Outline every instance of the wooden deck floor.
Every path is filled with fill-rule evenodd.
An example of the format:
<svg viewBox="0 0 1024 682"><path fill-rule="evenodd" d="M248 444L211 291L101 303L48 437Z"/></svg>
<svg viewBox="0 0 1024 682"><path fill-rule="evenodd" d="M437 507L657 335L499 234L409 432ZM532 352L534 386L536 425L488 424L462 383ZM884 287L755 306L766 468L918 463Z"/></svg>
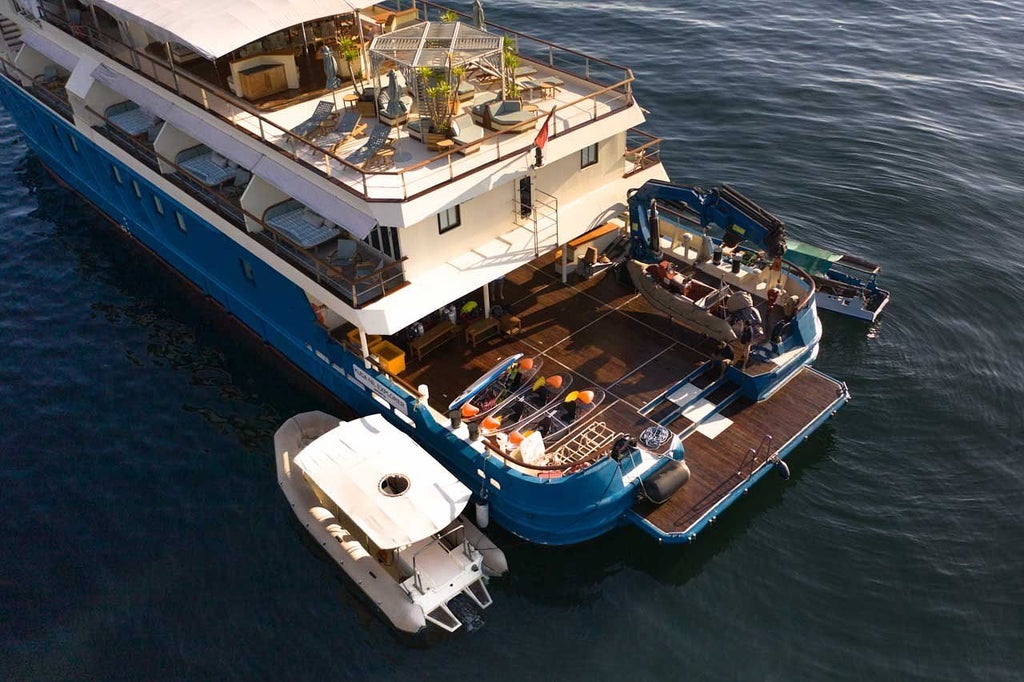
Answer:
<svg viewBox="0 0 1024 682"><path fill-rule="evenodd" d="M407 371L401 377L413 385L426 384L430 387L430 404L444 414L450 401L476 378L508 354L522 352L531 357L543 357L542 373L571 372L576 390L594 386L606 389L606 399L588 419L604 421L610 428L632 434L653 423L636 410L692 371L695 365L707 359L712 344L645 306L639 296L612 276L600 276L568 286L562 284L550 262L537 261L507 275L503 298L508 309L522 320L522 330L516 337L492 337L473 348L460 337L418 362L407 357Z"/></svg>
<svg viewBox="0 0 1024 682"><path fill-rule="evenodd" d="M841 396L837 382L808 368L805 368L767 401L754 403L746 399L738 399L723 409L722 414L733 423L713 439L696 430L684 440L686 460L691 472L690 480L665 504L658 506L647 503L638 504L635 510L649 522L666 533L680 533L689 528L764 461L765 450L756 461L750 454L750 448L757 449L766 435L772 435L773 449L782 446L801 432L819 415Z"/></svg>
<svg viewBox="0 0 1024 682"><path fill-rule="evenodd" d="M637 411L671 388L707 359L715 343L686 329L654 310L630 286L620 283L612 272L563 286L548 257L522 267L507 275L504 287L504 307L522 320L522 331L514 337L495 336L472 348L461 336L418 362L407 355L407 370L401 377L413 385L428 384L431 405L444 414L450 401L501 358L517 352L544 358L542 373L571 372L576 390L596 385L606 390L608 396L587 421L604 421L611 429L636 436L642 429L656 422ZM712 437L690 428L684 442L692 479L670 500L661 506L641 504L635 510L664 532L682 532L716 504L754 469L748 450L757 448L766 434L771 435L777 448L797 435L838 398L839 383L806 368L766 402L756 403L737 397L735 385L722 385L706 398L713 402L732 400L720 413L732 423ZM677 415L669 427L678 434L693 425L685 416ZM705 373L692 381L701 388L709 385L716 379ZM669 417L674 406L670 402L664 413L652 412L653 418Z"/></svg>

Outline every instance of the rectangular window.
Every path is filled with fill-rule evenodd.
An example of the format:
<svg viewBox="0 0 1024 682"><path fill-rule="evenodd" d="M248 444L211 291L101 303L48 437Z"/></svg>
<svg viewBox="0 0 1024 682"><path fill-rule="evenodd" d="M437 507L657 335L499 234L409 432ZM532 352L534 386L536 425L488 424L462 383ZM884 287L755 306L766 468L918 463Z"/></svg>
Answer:
<svg viewBox="0 0 1024 682"><path fill-rule="evenodd" d="M182 233L187 233L188 231L182 214L176 211L175 213L178 227Z"/></svg>
<svg viewBox="0 0 1024 682"><path fill-rule="evenodd" d="M114 179L119 185L123 183L123 179L117 166L112 164L111 166Z"/></svg>
<svg viewBox="0 0 1024 682"><path fill-rule="evenodd" d="M251 265L248 261L243 258L239 258L239 263L242 270L243 275L250 284L255 285L255 281L254 272Z"/></svg>
<svg viewBox="0 0 1024 682"><path fill-rule="evenodd" d="M153 195L153 200L155 208L158 214L164 215L164 211L161 200L157 195Z"/></svg>
<svg viewBox="0 0 1024 682"><path fill-rule="evenodd" d="M598 146L596 143L581 150L581 168L585 168L592 165L596 164L598 160Z"/></svg>
<svg viewBox="0 0 1024 682"><path fill-rule="evenodd" d="M141 199L141 189L137 181L133 179L131 182L136 197Z"/></svg>
<svg viewBox="0 0 1024 682"><path fill-rule="evenodd" d="M442 234L461 225L460 209L458 204L437 214L439 233Z"/></svg>
<svg viewBox="0 0 1024 682"><path fill-rule="evenodd" d="M77 153L79 150L76 139L73 135L69 134L68 137L71 146L73 150Z"/></svg>

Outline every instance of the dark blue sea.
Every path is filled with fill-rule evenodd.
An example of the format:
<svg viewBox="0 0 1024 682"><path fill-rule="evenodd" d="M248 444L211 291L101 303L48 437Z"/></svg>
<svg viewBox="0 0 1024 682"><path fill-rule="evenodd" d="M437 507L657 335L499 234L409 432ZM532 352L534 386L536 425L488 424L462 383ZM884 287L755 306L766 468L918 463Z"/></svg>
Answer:
<svg viewBox="0 0 1024 682"><path fill-rule="evenodd" d="M848 382L854 400L792 455L793 480L767 479L690 546L665 549L632 528L568 550L527 546L499 532L514 573L491 584L495 599L484 627L422 650L400 641L355 598L336 567L306 539L275 483L271 433L297 410L340 409L48 176L0 110L0 434L0 680L527 680L1020 680L1024 674L1024 57L1024 6L1017 2L835 0L594 2L486 0L488 18L629 66L672 179L700 184L729 182L787 221L793 235L881 262L893 302L875 326L822 314L826 334L817 367Z"/></svg>

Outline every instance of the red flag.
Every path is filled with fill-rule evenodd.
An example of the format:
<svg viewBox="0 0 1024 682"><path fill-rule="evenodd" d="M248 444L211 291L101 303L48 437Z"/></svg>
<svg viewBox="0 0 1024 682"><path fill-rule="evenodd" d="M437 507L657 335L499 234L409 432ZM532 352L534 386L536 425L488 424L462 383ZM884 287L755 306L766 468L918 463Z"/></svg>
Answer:
<svg viewBox="0 0 1024 682"><path fill-rule="evenodd" d="M544 121L534 140L534 144L538 149L542 151L549 137L549 126L552 121L556 107L553 107L551 111L547 116Z"/></svg>

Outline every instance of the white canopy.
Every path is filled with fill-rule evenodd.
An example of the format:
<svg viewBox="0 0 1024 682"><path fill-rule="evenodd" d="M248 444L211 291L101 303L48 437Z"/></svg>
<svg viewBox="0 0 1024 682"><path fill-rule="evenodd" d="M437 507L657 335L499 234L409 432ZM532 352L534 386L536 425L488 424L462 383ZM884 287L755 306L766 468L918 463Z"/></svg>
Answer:
<svg viewBox="0 0 1024 682"><path fill-rule="evenodd" d="M373 0L219 0L212 2L197 0L82 0L101 8L120 20L141 25L153 38L162 42L176 42L211 60L282 29L305 22L355 11L375 4Z"/></svg>
<svg viewBox="0 0 1024 682"><path fill-rule="evenodd" d="M470 499L471 492L408 436L377 414L341 424L306 447L295 459L295 463L381 550L406 546L440 531L459 515ZM393 477L404 477L409 484L402 493L393 494L398 487ZM390 482L389 491L381 488Z"/></svg>

